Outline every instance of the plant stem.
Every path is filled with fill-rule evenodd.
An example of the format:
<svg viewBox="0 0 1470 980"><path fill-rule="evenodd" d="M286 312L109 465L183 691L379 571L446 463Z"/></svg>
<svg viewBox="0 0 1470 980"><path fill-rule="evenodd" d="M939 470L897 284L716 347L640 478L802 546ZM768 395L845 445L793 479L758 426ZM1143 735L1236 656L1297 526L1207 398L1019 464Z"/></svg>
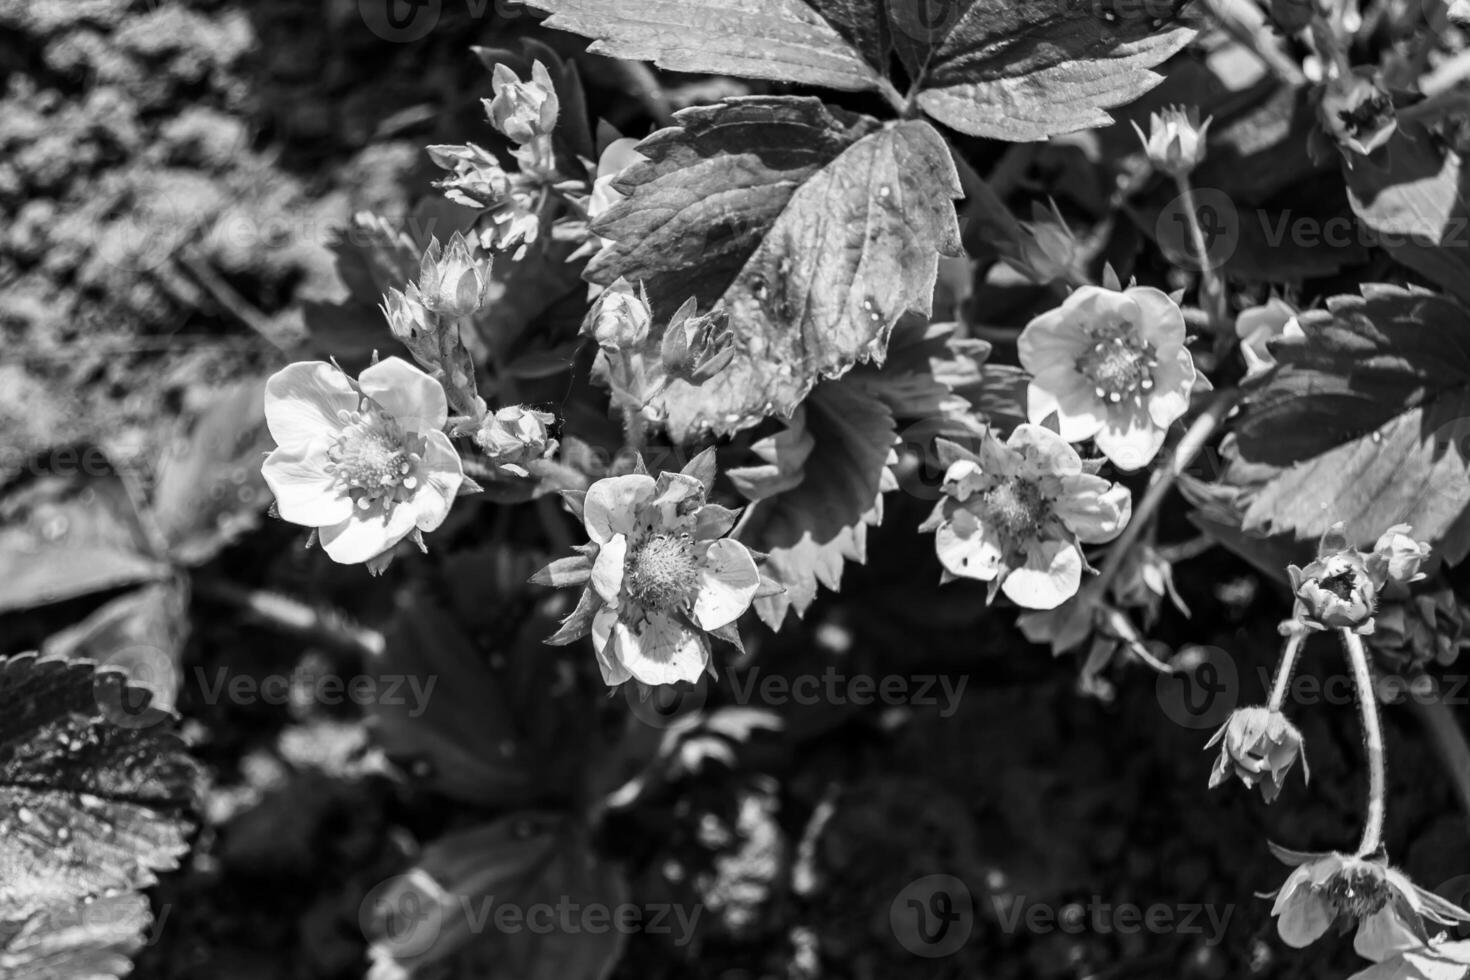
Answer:
<svg viewBox="0 0 1470 980"><path fill-rule="evenodd" d="M1155 471L1153 479L1125 529L1110 549L1098 577L1087 586L1096 596L1102 596L1121 568L1123 558L1137 541L1177 478L1193 461L1215 430L1231 411L1240 396L1239 389L1229 388L1217 392L1207 407L1194 421L1175 447L1167 465Z"/></svg>
<svg viewBox="0 0 1470 980"><path fill-rule="evenodd" d="M1228 299L1223 279L1218 274L1209 255L1209 248L1200 223L1192 188L1188 175L1179 175L1175 180L1183 205L1201 278L1200 299L1210 317L1213 332L1221 333L1229 329Z"/></svg>
<svg viewBox="0 0 1470 980"><path fill-rule="evenodd" d="M1268 711L1279 712L1282 708L1299 653L1306 637L1306 629L1298 627L1291 630L1284 646L1268 704Z"/></svg>
<svg viewBox="0 0 1470 980"><path fill-rule="evenodd" d="M195 591L200 595L241 609L250 618L285 633L301 636L364 657L371 657L382 653L384 646L383 634L353 623L339 611L315 607L280 594L246 587L213 577L201 576L194 581Z"/></svg>
<svg viewBox="0 0 1470 980"><path fill-rule="evenodd" d="M1369 767L1369 795L1363 835L1356 853L1359 857L1371 856L1381 849L1386 803L1386 764L1378 701L1371 668L1366 651L1360 637L1350 629L1344 628L1339 630L1353 674L1360 710L1366 754Z"/></svg>

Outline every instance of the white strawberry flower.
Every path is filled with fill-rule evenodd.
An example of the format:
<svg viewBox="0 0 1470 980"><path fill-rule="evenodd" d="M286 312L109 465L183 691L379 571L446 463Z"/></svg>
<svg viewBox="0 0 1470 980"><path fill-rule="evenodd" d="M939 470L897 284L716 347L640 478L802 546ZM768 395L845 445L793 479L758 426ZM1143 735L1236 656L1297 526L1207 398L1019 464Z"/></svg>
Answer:
<svg viewBox="0 0 1470 980"><path fill-rule="evenodd" d="M1036 425L1020 424L1004 445L988 431L981 438L977 455L944 440L938 445L950 461L943 487L945 495L920 531L934 531L937 554L948 575L989 582L991 599L999 590L1023 608L1055 609L1078 591L1086 562L1079 543L1106 543L1119 535L1131 517L1131 497L1127 488L1084 472L1081 459L1069 444L1050 430Z"/></svg>
<svg viewBox="0 0 1470 980"><path fill-rule="evenodd" d="M1167 294L1150 287L1133 287L1119 291L1088 285L1075 289L1060 306L1032 319L1017 341L1021 364L1033 377L1028 389L1027 419L1039 424L1055 413L1061 437L1069 443L1094 438L1098 449L1120 468L1139 469L1157 456L1170 425L1186 413L1193 388L1209 389L1208 380L1198 373L1185 343L1186 327L1181 309Z"/></svg>
<svg viewBox="0 0 1470 980"><path fill-rule="evenodd" d="M399 358L390 357L363 370L356 384L337 367L325 362L296 362L277 372L267 381L264 399L267 425L278 446L263 463L262 474L276 498L276 510L284 520L318 530L322 547L335 562L364 563L381 555L404 538L440 527L464 479L461 460L443 429L447 420L447 398L441 383Z"/></svg>

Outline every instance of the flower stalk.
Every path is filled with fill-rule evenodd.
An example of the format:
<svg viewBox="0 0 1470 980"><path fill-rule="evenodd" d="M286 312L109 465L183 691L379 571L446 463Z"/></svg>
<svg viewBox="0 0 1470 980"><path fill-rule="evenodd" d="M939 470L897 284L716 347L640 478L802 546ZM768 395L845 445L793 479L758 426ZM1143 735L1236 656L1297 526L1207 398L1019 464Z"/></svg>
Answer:
<svg viewBox="0 0 1470 980"><path fill-rule="evenodd" d="M1370 664L1361 637L1350 629L1344 628L1339 630L1353 674L1356 693L1360 709L1365 748L1369 769L1369 791L1364 830L1355 855L1362 857L1374 855L1382 849L1382 833L1385 819L1386 801L1386 763L1379 707Z"/></svg>
<svg viewBox="0 0 1470 980"><path fill-rule="evenodd" d="M1175 177L1176 186L1179 192L1201 278L1200 285L1201 305L1209 315L1212 331L1218 334L1230 330L1231 324L1228 307L1228 297L1223 279L1216 270L1209 254L1209 247L1199 220L1193 189L1188 174L1181 174Z"/></svg>
<svg viewBox="0 0 1470 980"><path fill-rule="evenodd" d="M1280 711L1283 706L1299 653L1307 635L1307 631L1293 621L1287 625L1287 637L1278 666L1268 704L1269 711Z"/></svg>

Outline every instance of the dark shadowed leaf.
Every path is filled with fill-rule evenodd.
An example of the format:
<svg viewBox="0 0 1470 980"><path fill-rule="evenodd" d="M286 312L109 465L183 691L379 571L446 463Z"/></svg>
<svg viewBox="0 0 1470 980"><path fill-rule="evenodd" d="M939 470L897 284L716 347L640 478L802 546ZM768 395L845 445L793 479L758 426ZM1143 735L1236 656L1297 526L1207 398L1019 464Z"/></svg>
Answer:
<svg viewBox="0 0 1470 980"><path fill-rule="evenodd" d="M156 872L173 868L186 848L190 814L199 796L201 772L171 729L172 715L151 705L147 691L129 686L120 670L29 654L0 661L0 961L6 977L110 977L127 971L124 954L135 949L148 920L146 903L131 893L154 883Z"/></svg>
<svg viewBox="0 0 1470 980"><path fill-rule="evenodd" d="M929 312L939 256L959 251L958 230L952 199L960 194L954 167L942 139L926 122L906 121L883 127L875 120L830 109L814 99L756 97L679 112L679 126L657 132L639 147L649 160L632 168L619 186L630 196L598 221L597 232L616 241L589 265L588 278L606 284L621 276L644 282L657 315L665 318L692 295L704 310L722 302L735 335L735 357L728 367L699 388L676 380L654 402L667 413L670 431L679 442L701 429L730 434L770 414L788 414L819 378L839 376L858 361L883 360L892 326L908 311Z"/></svg>
<svg viewBox="0 0 1470 980"><path fill-rule="evenodd" d="M50 449L32 458L28 476L21 476L0 491L0 612L22 609L130 584L163 578L170 573L169 565L157 556L158 546L139 515L132 490L94 446Z"/></svg>
<svg viewBox="0 0 1470 980"><path fill-rule="evenodd" d="M1367 231L1396 259L1464 300L1470 299L1470 205L1467 201L1470 175L1465 172L1461 155L1422 126L1403 122L1385 147L1368 157L1355 156L1343 166L1351 204Z"/></svg>
<svg viewBox="0 0 1470 980"><path fill-rule="evenodd" d="M125 672L132 684L150 691L155 707L173 709L182 675L181 656L189 632L187 579L181 576L167 581L149 584L109 601L82 621L47 638L40 652L73 659L84 658Z"/></svg>
<svg viewBox="0 0 1470 980"><path fill-rule="evenodd" d="M795 421L809 431L813 445L803 464L804 474L799 484L760 503L739 538L754 549L769 553L764 572L785 587L785 592L756 599L757 614L772 628L778 628L790 607L802 616L814 600L819 583L833 590L839 589L845 560L866 561L866 527L882 522L881 492L896 486L888 469L894 451L895 427L891 410L865 389L846 380L817 386L804 404L804 413Z"/></svg>
<svg viewBox="0 0 1470 980"><path fill-rule="evenodd" d="M1152 68L1183 48L1195 33L1171 16L1159 17L1161 4L1106 0L1082 3L1071 0L956 0L947 4L916 3L916 7L937 6L945 15L934 22L908 26L902 14L907 5L895 4L889 9L900 36L914 42L898 46L919 78L918 105L937 120L968 134L1015 141L1031 140L1109 123L1112 117L1104 110L1134 100L1163 80ZM1170 6L1176 13L1187 0L1176 0Z"/></svg>
<svg viewBox="0 0 1470 980"><path fill-rule="evenodd" d="M372 889L363 905L364 930L375 939L370 954L376 964L394 964L415 971L435 964L453 978L509 976L537 980L603 980L621 952L625 934L611 918L627 900L627 887L619 870L594 856L584 836L562 817L526 811L444 837L427 846L415 868ZM520 928L500 928L495 916L517 915ZM547 928L534 910L542 906L555 911ZM560 914L574 917L564 924L556 918ZM601 916L602 926L584 916Z"/></svg>
<svg viewBox="0 0 1470 980"><path fill-rule="evenodd" d="M1366 545L1392 524L1405 522L1456 562L1470 550L1470 476L1470 312L1447 298L1390 286L1364 285L1362 296L1340 296L1328 301L1328 309L1301 315L1304 341L1273 347L1282 366L1250 398L1236 430L1232 464L1248 467L1239 480L1251 484L1245 516L1245 529L1315 538L1336 521L1345 521L1349 538Z"/></svg>

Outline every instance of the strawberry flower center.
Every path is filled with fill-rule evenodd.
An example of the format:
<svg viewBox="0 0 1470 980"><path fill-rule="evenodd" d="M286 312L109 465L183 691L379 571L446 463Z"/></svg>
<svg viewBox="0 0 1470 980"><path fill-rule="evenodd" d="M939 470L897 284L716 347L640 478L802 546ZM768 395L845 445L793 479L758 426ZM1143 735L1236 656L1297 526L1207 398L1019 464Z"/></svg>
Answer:
<svg viewBox="0 0 1470 980"><path fill-rule="evenodd" d="M1153 371L1158 365L1156 350L1152 344L1139 338L1125 323L1119 321L1089 331L1095 339L1093 343L1075 362L1076 369L1093 384L1096 396L1114 404L1154 388Z"/></svg>
<svg viewBox="0 0 1470 980"><path fill-rule="evenodd" d="M423 463L424 443L422 436L406 434L396 422L375 407L364 403L360 411L343 414L344 430L328 451L327 471L334 475L352 499L356 508L365 512L377 506L389 511L394 504L408 498L419 485L419 471Z"/></svg>
<svg viewBox="0 0 1470 980"><path fill-rule="evenodd" d="M624 587L628 595L645 608L670 611L687 606L693 599L698 587L698 572L692 539L686 534L654 533L643 541L628 558L625 568Z"/></svg>
<svg viewBox="0 0 1470 980"><path fill-rule="evenodd" d="M1379 911L1388 903L1390 896L1390 887L1381 875L1370 867L1346 867L1328 881L1323 888L1324 897L1337 914L1360 920Z"/></svg>
<svg viewBox="0 0 1470 980"><path fill-rule="evenodd" d="M984 492L982 505L988 522L996 528L1007 550L1024 550L1023 543L1038 537L1050 511L1049 503L1035 482L1014 476L999 483Z"/></svg>

